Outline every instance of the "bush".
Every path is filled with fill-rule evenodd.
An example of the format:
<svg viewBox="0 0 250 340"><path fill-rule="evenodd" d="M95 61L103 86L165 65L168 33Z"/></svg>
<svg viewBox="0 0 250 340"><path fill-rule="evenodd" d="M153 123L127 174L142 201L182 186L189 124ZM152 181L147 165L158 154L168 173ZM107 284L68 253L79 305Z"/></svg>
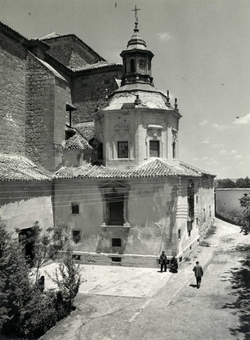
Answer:
<svg viewBox="0 0 250 340"><path fill-rule="evenodd" d="M58 281L58 286L61 291L55 293L47 292L43 292L43 287L39 284L38 275L39 269L46 259L51 250L50 243L51 238L46 234L42 236L37 228L35 256L34 261L36 272L36 278L35 282L31 282L30 277L30 269L26 262L22 248L23 244L11 238L10 234L6 230L6 226L0 221L0 324L0 328L3 334L9 335L14 334L22 337L29 338L42 335L52 327L61 319L69 314L72 308L73 301L78 291L81 279L80 280L79 269L74 263L72 259L72 251L68 250L65 254L63 265L60 269L62 279ZM51 251L53 255L57 254L63 244L61 244Z"/></svg>
<svg viewBox="0 0 250 340"><path fill-rule="evenodd" d="M240 206L244 208L243 212L243 216L239 219L239 223L241 226L241 232L244 232L245 235L248 235L250 232L250 194L245 193L239 200L240 200Z"/></svg>
<svg viewBox="0 0 250 340"><path fill-rule="evenodd" d="M52 281L56 283L62 295L62 299L66 306L68 313L70 313L72 309L74 299L78 292L81 283L80 266L75 264L75 260L73 258L73 254L72 250L68 247L62 259L62 263L59 264L59 270L56 270L55 274L55 278L51 276Z"/></svg>

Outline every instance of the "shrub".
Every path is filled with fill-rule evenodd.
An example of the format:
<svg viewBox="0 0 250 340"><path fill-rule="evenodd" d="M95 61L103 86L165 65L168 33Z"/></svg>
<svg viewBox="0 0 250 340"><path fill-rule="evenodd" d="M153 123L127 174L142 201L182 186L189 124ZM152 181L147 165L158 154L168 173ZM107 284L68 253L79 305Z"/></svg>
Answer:
<svg viewBox="0 0 250 340"><path fill-rule="evenodd" d="M50 329L56 322L70 313L74 298L78 291L80 283L80 277L78 269L73 262L72 257L72 252L67 251L63 262L63 266L60 270L63 278L59 285L63 291L57 293L43 292L43 287L38 285L38 277L39 269L44 262L48 259L48 254L57 254L63 243L56 247L56 251L51 253L51 245L55 245L55 242L51 242L52 238L47 235L51 234L42 234L38 228L36 229L35 252L34 262L36 270L36 278L35 282L31 282L30 277L30 268L27 264L22 247L25 241L18 242L18 240L12 239L10 234L6 231L6 227L0 219L0 323L0 328L3 334L14 334L21 337L30 338L34 336L40 336Z"/></svg>
<svg viewBox="0 0 250 340"><path fill-rule="evenodd" d="M80 265L76 265L73 258L73 254L72 250L68 247L62 259L62 263L59 264L59 270L56 270L55 274L55 278L51 276L52 281L56 283L62 295L62 299L67 307L68 313L70 313L72 309L74 299L78 292L80 284L81 284Z"/></svg>
<svg viewBox="0 0 250 340"><path fill-rule="evenodd" d="M239 222L241 226L241 232L244 232L245 235L248 235L250 232L250 194L245 193L239 200L240 200L240 206L244 208L243 212L243 216L239 219Z"/></svg>

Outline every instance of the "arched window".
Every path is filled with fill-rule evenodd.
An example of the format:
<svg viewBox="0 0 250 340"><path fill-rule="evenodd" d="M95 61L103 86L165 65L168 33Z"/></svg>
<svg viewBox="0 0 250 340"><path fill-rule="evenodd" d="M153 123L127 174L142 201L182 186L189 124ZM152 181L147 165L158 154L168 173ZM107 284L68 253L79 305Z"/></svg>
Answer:
<svg viewBox="0 0 250 340"><path fill-rule="evenodd" d="M130 61L130 70L131 72L135 72L135 61L136 60L132 59Z"/></svg>
<svg viewBox="0 0 250 340"><path fill-rule="evenodd" d="M172 130L172 156L174 160L177 156L177 131L173 129Z"/></svg>
<svg viewBox="0 0 250 340"><path fill-rule="evenodd" d="M174 160L176 157L176 143L175 140L172 144L172 156Z"/></svg>
<svg viewBox="0 0 250 340"><path fill-rule="evenodd" d="M193 180L189 180L189 181L187 189L187 193L188 207L188 216L192 221L194 218L194 184Z"/></svg>
<svg viewBox="0 0 250 340"><path fill-rule="evenodd" d="M194 184L193 180L189 180L189 181L187 189L187 194L188 212L187 229L188 234L189 238L191 236L191 232L193 227L194 215Z"/></svg>

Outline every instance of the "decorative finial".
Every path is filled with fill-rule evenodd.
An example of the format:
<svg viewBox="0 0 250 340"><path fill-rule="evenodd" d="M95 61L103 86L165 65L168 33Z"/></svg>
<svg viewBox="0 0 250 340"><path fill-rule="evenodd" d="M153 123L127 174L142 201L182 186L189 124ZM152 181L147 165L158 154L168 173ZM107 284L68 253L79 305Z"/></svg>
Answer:
<svg viewBox="0 0 250 340"><path fill-rule="evenodd" d="M142 9L138 9L135 4L135 8L130 11L134 11L135 13L135 30L137 30L138 21L138 17L137 12Z"/></svg>
<svg viewBox="0 0 250 340"><path fill-rule="evenodd" d="M170 98L169 94L169 90L167 90L167 103L169 103Z"/></svg>
<svg viewBox="0 0 250 340"><path fill-rule="evenodd" d="M140 101L139 95L136 95L136 98L134 104L137 105L141 104L141 99Z"/></svg>
<svg viewBox="0 0 250 340"><path fill-rule="evenodd" d="M178 109L177 98L175 98L175 109Z"/></svg>

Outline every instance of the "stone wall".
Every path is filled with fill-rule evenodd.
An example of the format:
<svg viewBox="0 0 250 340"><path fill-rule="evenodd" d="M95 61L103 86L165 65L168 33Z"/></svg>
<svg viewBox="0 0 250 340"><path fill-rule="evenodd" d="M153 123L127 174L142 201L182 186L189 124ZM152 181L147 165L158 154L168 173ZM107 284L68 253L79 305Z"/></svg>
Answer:
<svg viewBox="0 0 250 340"><path fill-rule="evenodd" d="M239 219L242 217L244 208L240 206L240 202L239 199L246 193L250 193L250 188L217 188L216 190L216 194L215 198L216 202L216 216L234 224L239 224Z"/></svg>
<svg viewBox="0 0 250 340"><path fill-rule="evenodd" d="M77 111L73 113L73 122L75 123L92 120L94 114L97 107L102 108L105 104L105 96L110 94L117 89L117 85L115 79L121 79L122 71L122 66L118 66L109 69L93 70L89 72L80 73L73 78L72 85L72 103L77 107Z"/></svg>
<svg viewBox="0 0 250 340"><path fill-rule="evenodd" d="M59 155L61 151L61 143L64 139L65 133L66 109L66 102L70 100L70 92L66 82L61 79L56 77L49 69L30 53L27 59L27 105L26 128L26 153L28 157L32 159L35 163L40 164L47 169L52 171L59 167L62 161Z"/></svg>
<svg viewBox="0 0 250 340"><path fill-rule="evenodd" d="M25 47L20 43L18 43L0 32L0 67L1 71L0 84L0 100L1 104L0 109L0 138L1 152L10 153L19 153L24 154L25 150L25 90L26 54L27 52Z"/></svg>
<svg viewBox="0 0 250 340"><path fill-rule="evenodd" d="M55 77L41 62L30 53L29 54L27 60L27 106L26 129L26 153L28 157L37 164L40 164L49 170L53 170L54 156L53 142L54 126L54 116L55 94Z"/></svg>

